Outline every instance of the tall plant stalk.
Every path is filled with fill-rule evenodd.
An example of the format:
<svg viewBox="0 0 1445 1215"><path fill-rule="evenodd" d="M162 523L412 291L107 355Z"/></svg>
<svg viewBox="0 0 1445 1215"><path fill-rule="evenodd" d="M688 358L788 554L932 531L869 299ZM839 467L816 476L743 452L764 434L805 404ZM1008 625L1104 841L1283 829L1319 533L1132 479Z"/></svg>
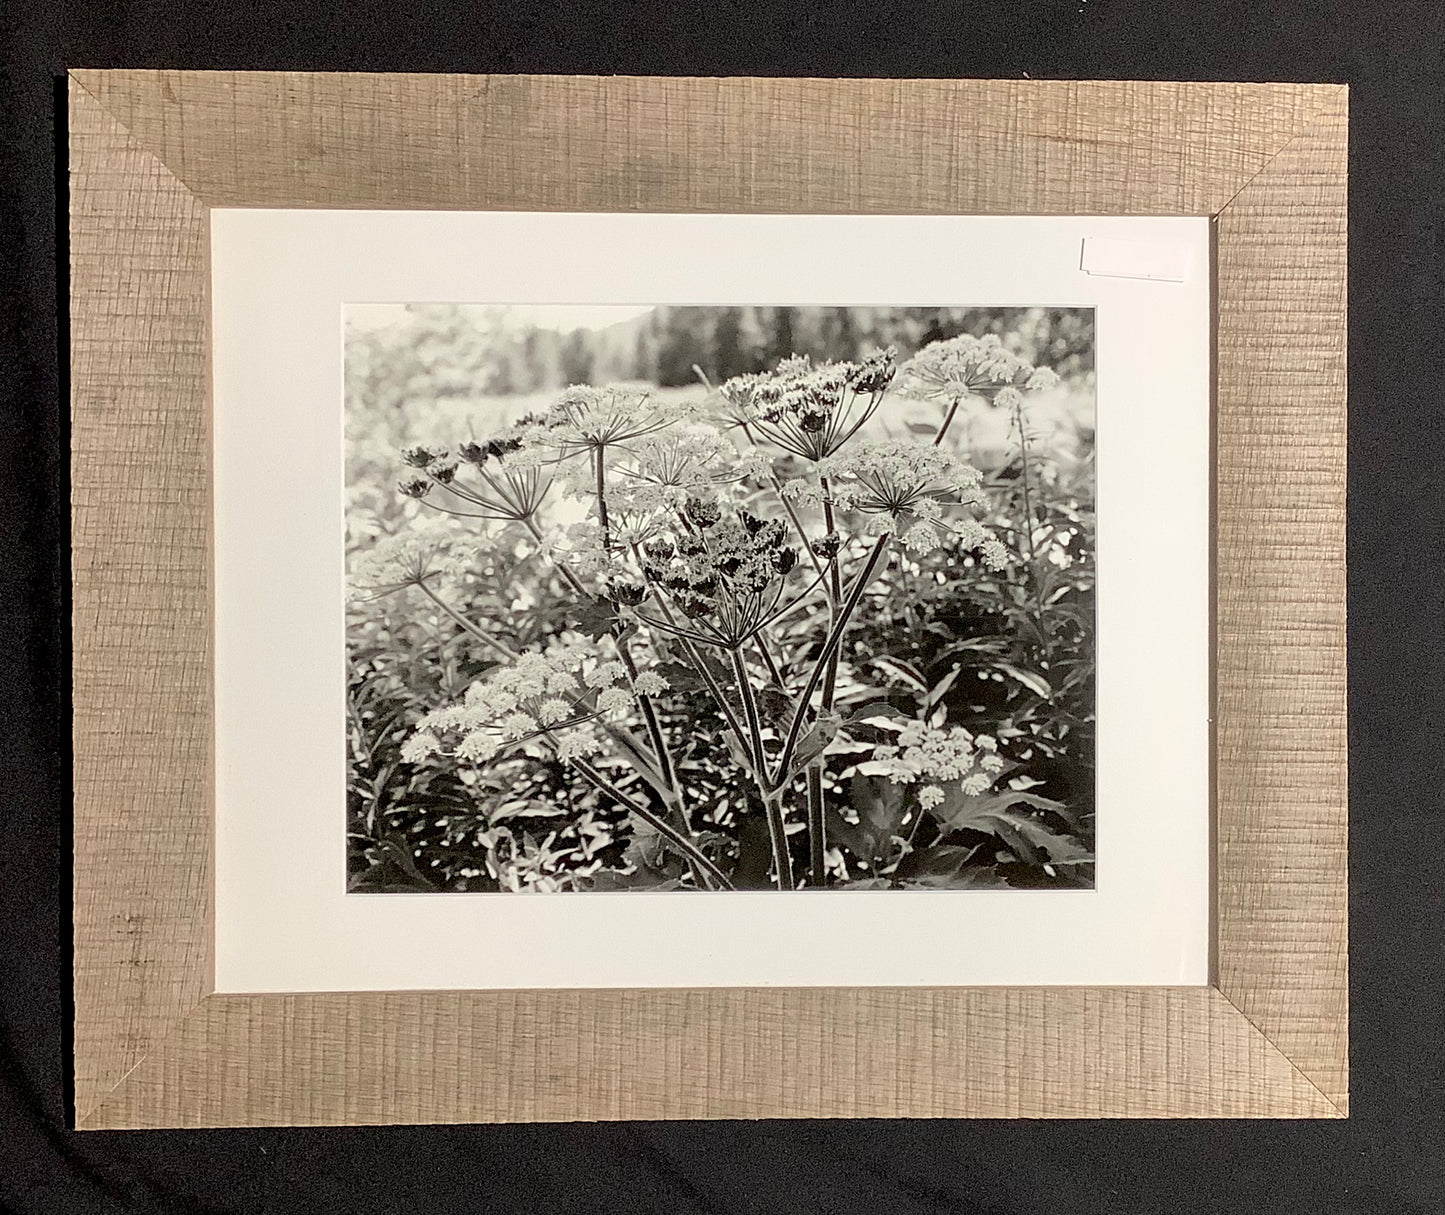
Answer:
<svg viewBox="0 0 1445 1215"><path fill-rule="evenodd" d="M892 534L885 534L878 538L863 567L857 574L844 605L831 629L823 650L798 701L775 771L774 787L786 778L800 738L804 720L810 711L810 700L822 677L825 666L837 651L849 622L861 599L863 593L888 555Z"/></svg>
<svg viewBox="0 0 1445 1215"><path fill-rule="evenodd" d="M1013 421L1019 437L1021 468L1020 482L1024 517L1023 538L1028 567L1029 590L1033 598L1035 610L1035 627L1047 650L1047 634L1044 628L1044 607L1037 574L1036 555L1033 533L1035 522L1031 504L1030 470L1027 433L1023 415L1023 403L1021 397L1013 404Z"/></svg>
<svg viewBox="0 0 1445 1215"><path fill-rule="evenodd" d="M442 611L470 635L482 643L503 661L507 661L516 657L515 652L477 626L456 610L429 587L425 581L418 581L414 584Z"/></svg>
<svg viewBox="0 0 1445 1215"><path fill-rule="evenodd" d="M730 880L697 846L689 836L636 800L617 788L589 763L579 758L573 758L567 761L581 776L601 792L621 804L672 842L689 861L696 865L712 884L714 889L733 889Z"/></svg>
<svg viewBox="0 0 1445 1215"><path fill-rule="evenodd" d="M745 660L739 650L733 649L730 654L749 732L749 743L753 761L755 782L763 802L768 824L773 857L775 882L779 890L791 890L795 887L782 804L783 789L772 787L767 778L767 759L761 734L761 721Z"/></svg>

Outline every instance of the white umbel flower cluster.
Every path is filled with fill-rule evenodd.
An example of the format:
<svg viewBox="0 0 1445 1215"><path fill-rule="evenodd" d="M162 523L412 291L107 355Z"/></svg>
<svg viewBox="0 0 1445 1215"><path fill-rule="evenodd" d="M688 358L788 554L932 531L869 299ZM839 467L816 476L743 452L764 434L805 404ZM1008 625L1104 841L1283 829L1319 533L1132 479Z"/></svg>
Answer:
<svg viewBox="0 0 1445 1215"><path fill-rule="evenodd" d="M899 732L897 745L876 748L873 759L891 782L917 785L920 804L925 808L936 806L945 799L945 785L954 784L963 795L976 796L989 791L1005 766L995 738L985 735L974 735L961 727L942 729L914 721L903 725Z"/></svg>
<svg viewBox="0 0 1445 1215"><path fill-rule="evenodd" d="M1005 347L998 335L990 334L980 337L965 334L931 343L921 348L903 368L902 390L905 395L926 399L951 400L964 396L976 396L993 401L1003 390L1042 391L1058 384L1058 376L1050 369L1037 367Z"/></svg>
<svg viewBox="0 0 1445 1215"><path fill-rule="evenodd" d="M960 537L967 548L980 548L986 544L997 545L984 528L970 517L955 521L945 520L944 506L968 503L980 492L981 473L950 448L896 439L883 439L854 445L818 463L819 484L811 488L806 481L794 481L784 488L796 496L823 495L822 485L835 508L872 515L874 525L868 531L895 529L910 552L923 553L938 547L950 530Z"/></svg>
<svg viewBox="0 0 1445 1215"><path fill-rule="evenodd" d="M404 749L403 758L415 764L444 749L444 738L458 737L453 755L472 762L486 762L508 745L542 734L555 743L562 758L571 758L596 749L596 745L579 727L602 714L624 713L632 708L632 693L620 685L627 675L622 662L604 659L593 644L579 640L556 642L543 651L528 651L469 686L462 703L427 713Z"/></svg>

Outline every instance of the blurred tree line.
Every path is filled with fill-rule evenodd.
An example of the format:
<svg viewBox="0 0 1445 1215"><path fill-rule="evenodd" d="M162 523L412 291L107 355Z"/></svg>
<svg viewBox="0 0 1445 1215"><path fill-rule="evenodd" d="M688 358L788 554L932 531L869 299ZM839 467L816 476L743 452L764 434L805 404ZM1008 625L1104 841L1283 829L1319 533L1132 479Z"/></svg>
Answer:
<svg viewBox="0 0 1445 1215"><path fill-rule="evenodd" d="M569 384L644 381L668 387L694 384L698 368L714 383L738 374L762 370L793 353L817 358L851 359L891 343L904 359L924 344L966 332L978 336L994 332L1030 362L1050 366L1068 379L1093 372L1094 323L1092 309L970 308L660 306L647 313L604 328L564 331L518 322L504 307L480 309L446 305L411 305L403 322L371 330L347 329L347 380L349 393L366 395L350 405L383 409L410 399L522 394L561 388Z"/></svg>

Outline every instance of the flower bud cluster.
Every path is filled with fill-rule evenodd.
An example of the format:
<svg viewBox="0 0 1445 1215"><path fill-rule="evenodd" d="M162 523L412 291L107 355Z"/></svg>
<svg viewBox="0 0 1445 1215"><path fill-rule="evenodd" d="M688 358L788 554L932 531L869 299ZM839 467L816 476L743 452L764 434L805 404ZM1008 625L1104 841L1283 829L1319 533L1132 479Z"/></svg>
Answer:
<svg viewBox="0 0 1445 1215"><path fill-rule="evenodd" d="M725 517L718 502L697 497L688 501L684 514L696 530L675 540L659 538L643 546L645 578L670 593L686 617L697 618L713 613L720 598L733 600L761 597L797 566L798 552L785 544L786 528L779 520L764 520L743 509Z"/></svg>
<svg viewBox="0 0 1445 1215"><path fill-rule="evenodd" d="M536 514L550 487L552 479L541 468L540 452L528 447L523 435L535 419L526 419L497 436L460 444L455 455L446 449L417 445L404 449L401 454L404 465L421 473L402 480L397 489L405 496L426 502L442 511L458 516L523 522ZM465 462L469 476L460 476ZM434 488L443 492L429 498Z"/></svg>
<svg viewBox="0 0 1445 1215"><path fill-rule="evenodd" d="M807 460L818 460L837 450L872 416L894 375L893 347L870 354L860 362L827 362L814 365L806 355L782 360L772 373L738 376L722 384L722 397L739 423L755 428L770 442Z"/></svg>

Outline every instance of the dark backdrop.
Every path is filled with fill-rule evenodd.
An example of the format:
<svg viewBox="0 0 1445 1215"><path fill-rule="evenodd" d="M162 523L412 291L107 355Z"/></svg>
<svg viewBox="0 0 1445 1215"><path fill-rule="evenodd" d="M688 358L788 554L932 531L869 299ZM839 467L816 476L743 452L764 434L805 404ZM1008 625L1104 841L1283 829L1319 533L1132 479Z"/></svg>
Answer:
<svg viewBox="0 0 1445 1215"><path fill-rule="evenodd" d="M1445 8L1438 0L1350 3L1340 0L1034 0L979 3L801 0L752 6L721 0L464 4L114 0L71 4L11 0L0 15L0 420L0 1205L26 1215L114 1212L809 1212L1094 1212L1431 1213L1445 1209L1445 1106L1441 1094L1445 1017L1441 792L1442 608L1433 577L1441 558L1442 360ZM55 82L67 66L141 67L1346 81L1351 84L1351 463L1352 1119L1343 1123L749 1123L73 1134L65 1129L68 915L67 430L57 317L66 289L56 270Z"/></svg>

